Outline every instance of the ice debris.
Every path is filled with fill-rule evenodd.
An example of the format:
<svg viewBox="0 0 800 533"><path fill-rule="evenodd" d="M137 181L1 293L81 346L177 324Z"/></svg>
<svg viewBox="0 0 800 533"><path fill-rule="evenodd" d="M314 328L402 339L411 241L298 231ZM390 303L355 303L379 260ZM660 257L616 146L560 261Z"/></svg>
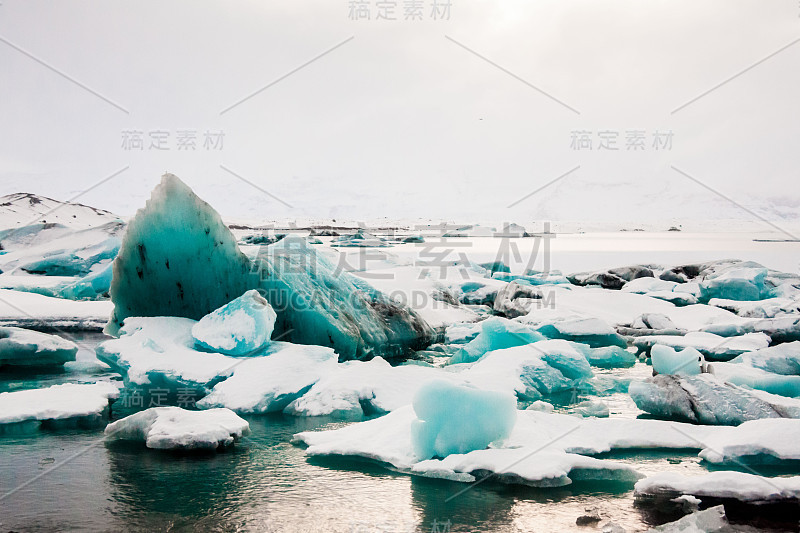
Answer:
<svg viewBox="0 0 800 533"><path fill-rule="evenodd" d="M108 425L104 431L108 440L126 440L143 441L148 448L166 450L214 450L230 446L250 432L249 424L230 410L221 408L202 411L192 411L176 407L153 407L126 417Z"/></svg>
<svg viewBox="0 0 800 533"><path fill-rule="evenodd" d="M78 347L74 342L62 338L58 336L14 327L0 327L0 370L4 367L37 366L46 366L61 365L70 361L75 361Z"/></svg>
<svg viewBox="0 0 800 533"><path fill-rule="evenodd" d="M209 351L217 352L229 355L244 355L259 350L270 341L276 319L276 315L270 304L255 290L249 290L239 297L200 319L192 328L192 335L199 346Z"/></svg>

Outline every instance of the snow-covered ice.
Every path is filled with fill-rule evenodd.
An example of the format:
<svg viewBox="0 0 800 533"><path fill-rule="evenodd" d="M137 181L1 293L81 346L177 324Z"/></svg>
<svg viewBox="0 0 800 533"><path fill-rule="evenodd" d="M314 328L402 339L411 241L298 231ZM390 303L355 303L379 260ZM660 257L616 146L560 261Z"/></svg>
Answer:
<svg viewBox="0 0 800 533"><path fill-rule="evenodd" d="M249 423L228 409L220 408L201 411L191 411L177 407L153 407L126 417L108 425L104 431L108 440L126 440L143 441L148 448L166 450L213 450L230 446L250 432Z"/></svg>
<svg viewBox="0 0 800 533"><path fill-rule="evenodd" d="M482 390L442 380L434 380L423 384L415 394L412 405L417 418L411 424L412 446L416 456L423 459L438 457L442 458L455 454L462 454L477 450L482 450L494 442L501 442L509 436L516 420L516 399L511 393Z"/></svg>
<svg viewBox="0 0 800 533"><path fill-rule="evenodd" d="M15 327L0 327L0 369L4 366L37 366L60 365L70 361L75 361L78 346L73 342L55 335L47 334Z"/></svg>
<svg viewBox="0 0 800 533"><path fill-rule="evenodd" d="M92 384L74 384L70 383L50 386L46 388L0 393L0 433L35 430L40 427L60 427L64 426L95 427L108 416L110 402L119 397L119 383L102 381Z"/></svg>
<svg viewBox="0 0 800 533"><path fill-rule="evenodd" d="M260 349L270 341L276 319L276 315L270 304L255 290L249 290L242 295L202 318L192 328L192 334L198 345L211 351L232 355L244 355Z"/></svg>

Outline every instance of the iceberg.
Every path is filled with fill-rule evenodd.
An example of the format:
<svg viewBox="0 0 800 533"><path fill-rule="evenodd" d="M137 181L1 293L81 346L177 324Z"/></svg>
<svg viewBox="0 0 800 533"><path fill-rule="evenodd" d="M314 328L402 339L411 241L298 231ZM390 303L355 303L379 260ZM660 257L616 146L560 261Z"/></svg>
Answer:
<svg viewBox="0 0 800 533"><path fill-rule="evenodd" d="M469 368L460 372L459 376L471 384L482 389L516 393L520 400L537 400L554 393L572 389L582 380L593 375L590 365L584 356L569 342L561 340L549 340L525 345L488 352L483 358Z"/></svg>
<svg viewBox="0 0 800 533"><path fill-rule="evenodd" d="M768 273L767 269L762 267L734 266L711 274L700 283L701 293L701 300L708 302L711 298L744 301L751 301L769 297L769 289L764 285Z"/></svg>
<svg viewBox="0 0 800 533"><path fill-rule="evenodd" d="M470 482L491 477L497 482L519 484L536 487L559 487L569 485L576 481L599 481L632 484L643 477L632 466L612 461L598 459L556 450L545 450L539 451L534 448L523 447L510 449L482 449L463 454L453 454L441 459L433 459L421 461L413 465L410 472L427 477L449 479L455 481Z"/></svg>
<svg viewBox="0 0 800 533"><path fill-rule="evenodd" d="M593 401L587 400L577 404L570 410L575 414L585 417L592 417L605 418L609 417L610 413L609 407L601 401Z"/></svg>
<svg viewBox="0 0 800 533"><path fill-rule="evenodd" d="M287 341L302 344L313 344L333 347L342 359L363 359L375 356L391 357L426 347L434 337L434 331L415 311L390 299L364 281L344 271L323 254L317 252L302 238L290 235L274 245L262 249L255 260L262 293L277 312L275 334Z"/></svg>
<svg viewBox="0 0 800 533"><path fill-rule="evenodd" d="M502 441L510 435L516 420L516 401L512 394L482 390L441 380L433 380L422 385L414 397L412 405L418 418L411 425L412 446L416 456L422 459L429 459L435 457L446 457L452 454L463 454L471 451L484 449L492 443Z"/></svg>
<svg viewBox="0 0 800 533"><path fill-rule="evenodd" d="M632 345L637 348L639 352L649 354L654 345L660 345L676 349L693 348L711 360L726 361L744 353L769 347L770 338L763 333L748 333L740 336L726 337L707 332L700 332L694 331L682 336L678 335L649 335L635 338Z"/></svg>
<svg viewBox="0 0 800 533"><path fill-rule="evenodd" d="M301 432L295 435L292 442L307 444L306 454L313 456L343 456L364 458L403 472L430 477L438 477L464 482L473 482L475 478L496 474L499 481L540 486L558 486L583 479L602 479L621 482L632 482L639 476L629 468L620 469L618 463L606 460L589 462L587 455L598 455L614 450L649 449L703 449L702 442L716 436L721 439L740 428L721 426L703 426L654 420L611 418L577 418L571 415L556 414L527 410L517 412L517 420L509 437L487 449L446 456L441 460L428 460L418 456L412 443L412 426L418 419L413 407L405 406L382 417L330 430Z"/></svg>
<svg viewBox="0 0 800 533"><path fill-rule="evenodd" d="M800 376L790 376L777 374L743 364L723 363L713 363L708 370L718 378L728 383L759 390L778 395L794 397L800 396Z"/></svg>
<svg viewBox="0 0 800 533"><path fill-rule="evenodd" d="M731 360L730 363L735 364L743 364L777 374L788 375L800 375L800 341L794 341L794 342L781 344L762 349L744 353Z"/></svg>
<svg viewBox="0 0 800 533"><path fill-rule="evenodd" d="M737 530L732 527L726 517L723 504L700 511L697 511L689 514L676 521L665 524L648 530L647 533L688 533L692 532L701 533L726 533Z"/></svg>
<svg viewBox="0 0 800 533"><path fill-rule="evenodd" d="M248 423L230 410L221 408L204 411L191 411L176 407L153 407L126 417L108 425L105 430L105 435L108 440L124 440L143 441L148 448L164 450L215 450L231 446L250 432Z"/></svg>
<svg viewBox="0 0 800 533"><path fill-rule="evenodd" d="M0 393L0 434L16 433L21 432L26 433L40 429L81 428L94 428L103 424L109 415L111 402L119 397L119 385L111 382L99 382L92 384L68 384L54 385L47 388Z"/></svg>
<svg viewBox="0 0 800 533"><path fill-rule="evenodd" d="M493 303L493 308L495 313L511 319L522 316L527 315L531 309L537 306L542 297L541 292L531 286L512 281L508 283L496 293Z"/></svg>
<svg viewBox="0 0 800 533"><path fill-rule="evenodd" d="M208 351L217 352L229 355L245 355L261 349L270 341L276 318L276 314L268 302L255 290L249 290L239 297L200 319L192 328L192 334L197 344Z"/></svg>
<svg viewBox="0 0 800 533"><path fill-rule="evenodd" d="M636 355L618 346L611 346L596 348L590 348L589 346L581 345L581 351L591 366L602 368L627 368L633 366L637 360Z"/></svg>
<svg viewBox="0 0 800 533"><path fill-rule="evenodd" d="M661 418L687 420L694 423L706 424L737 425L747 421L765 418L798 417L797 408L800 402L764 393L757 394L753 391L720 381L711 374L703 374L692 376L676 376L661 374L642 382L632 382L629 387L629 394L639 409Z"/></svg>
<svg viewBox="0 0 800 533"><path fill-rule="evenodd" d="M621 336L603 320L595 318L571 318L544 324L535 329L549 339L563 339L578 343L586 344L593 348L609 346L627 347L627 341Z"/></svg>
<svg viewBox="0 0 800 533"><path fill-rule="evenodd" d="M387 240L376 236L367 232L360 228L356 233L346 235L333 239L330 246L339 247L388 247L392 246Z"/></svg>
<svg viewBox="0 0 800 533"><path fill-rule="evenodd" d="M115 260L110 294L115 309L105 331L116 336L125 318L161 316L200 319L251 289L258 289L277 313L274 335L291 342L333 347L342 359L361 359L378 355L393 356L422 348L434 337L434 331L415 311L394 301L337 266L322 253L318 253L299 235L289 235L273 245L258 248L252 261L239 250L236 240L217 213L174 175L166 174L143 209L139 210L128 226L119 254Z"/></svg>
<svg viewBox="0 0 800 533"><path fill-rule="evenodd" d="M37 366L53 366L62 365L67 362L75 361L78 347L75 343L57 336L14 327L0 327L0 370L4 367Z"/></svg>
<svg viewBox="0 0 800 533"><path fill-rule="evenodd" d="M179 389L193 389L198 394L206 394L215 384L231 375L242 359L216 353L196 351L192 329L197 322L188 318L166 317L128 317L119 332L120 336L102 343L96 349L98 359L108 364L122 375L127 386L138 387L165 388L175 392Z"/></svg>
<svg viewBox="0 0 800 533"><path fill-rule="evenodd" d="M311 387L321 379L337 371L337 356L331 348L318 346L295 345L278 341L273 343L277 351L268 355L249 358L236 365L232 376L215 385L208 395L197 402L197 407L204 409L219 407L227 408L239 413L257 413L280 412L292 402L307 393Z"/></svg>
<svg viewBox="0 0 800 533"><path fill-rule="evenodd" d="M674 472L661 472L637 482L635 486L635 498L650 497L672 498L686 494L702 499L704 498L731 499L749 503L766 503L791 500L796 502L800 497L800 476L786 477L766 477L738 472L714 472L697 476L687 476Z"/></svg>
<svg viewBox="0 0 800 533"><path fill-rule="evenodd" d="M488 352L494 350L524 345L545 339L545 337L527 326L510 320L498 317L492 317L480 322L480 331L476 337L458 350L450 359L450 364L475 362Z"/></svg>
<svg viewBox="0 0 800 533"><path fill-rule="evenodd" d="M368 361L348 361L332 368L304 394L288 405L284 413L297 416L329 416L340 419L357 420L365 416L382 415L410 404L423 383L436 378L456 381L461 380L456 373L449 373L437 368L414 365L405 365L393 367L380 356Z"/></svg>
<svg viewBox="0 0 800 533"><path fill-rule="evenodd" d="M744 464L778 464L784 461L800 461L800 450L797 445L800 435L800 420L792 419L762 419L745 422L736 427L734 431L723 434L711 435L703 441L704 449L699 453L700 457L709 463L734 466Z"/></svg>
<svg viewBox="0 0 800 533"><path fill-rule="evenodd" d="M183 317L198 320L244 293L249 287L250 261L240 250L233 235L213 208L194 194L190 188L172 174L165 174L143 209L139 210L129 223L119 253L114 262L110 295L114 305L114 311L106 329L109 334L116 335L124 320L129 317L166 316Z"/></svg>
<svg viewBox="0 0 800 533"><path fill-rule="evenodd" d="M696 375L701 373L706 369L706 365L703 355L694 348L688 347L680 351L677 351L667 346L656 345L651 348L651 360L654 373L659 374L667 374Z"/></svg>

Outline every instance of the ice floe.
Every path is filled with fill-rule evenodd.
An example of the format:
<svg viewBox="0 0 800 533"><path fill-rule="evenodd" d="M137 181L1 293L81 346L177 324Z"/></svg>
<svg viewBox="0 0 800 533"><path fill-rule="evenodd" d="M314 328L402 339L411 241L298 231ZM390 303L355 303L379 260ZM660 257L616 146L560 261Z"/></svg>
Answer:
<svg viewBox="0 0 800 533"><path fill-rule="evenodd" d="M70 361L75 361L78 347L75 343L55 335L47 334L15 327L0 327L0 369L5 366L19 367L24 366L38 366L61 365Z"/></svg>
<svg viewBox="0 0 800 533"><path fill-rule="evenodd" d="M177 407L153 407L126 417L108 425L104 431L108 440L126 440L143 441L148 448L166 450L213 450L230 446L250 432L249 423L238 416L232 410L220 408L201 411L191 411Z"/></svg>
<svg viewBox="0 0 800 533"><path fill-rule="evenodd" d="M5 433L26 432L40 428L83 427L91 428L99 426L108 415L110 402L119 397L119 384L104 381L91 384L66 384L54 385L46 388L0 393L0 434Z"/></svg>

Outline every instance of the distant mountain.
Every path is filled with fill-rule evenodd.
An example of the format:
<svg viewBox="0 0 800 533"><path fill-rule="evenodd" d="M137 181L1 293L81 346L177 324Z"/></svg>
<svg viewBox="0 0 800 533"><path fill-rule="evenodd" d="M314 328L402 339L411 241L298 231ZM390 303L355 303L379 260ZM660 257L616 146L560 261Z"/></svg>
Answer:
<svg viewBox="0 0 800 533"><path fill-rule="evenodd" d="M29 193L15 193L0 197L0 230L6 230L18 228L38 223L47 224L53 223L62 225L75 230L99 226L110 222L119 220L119 217L107 211L77 203L64 202L43 196Z"/></svg>

